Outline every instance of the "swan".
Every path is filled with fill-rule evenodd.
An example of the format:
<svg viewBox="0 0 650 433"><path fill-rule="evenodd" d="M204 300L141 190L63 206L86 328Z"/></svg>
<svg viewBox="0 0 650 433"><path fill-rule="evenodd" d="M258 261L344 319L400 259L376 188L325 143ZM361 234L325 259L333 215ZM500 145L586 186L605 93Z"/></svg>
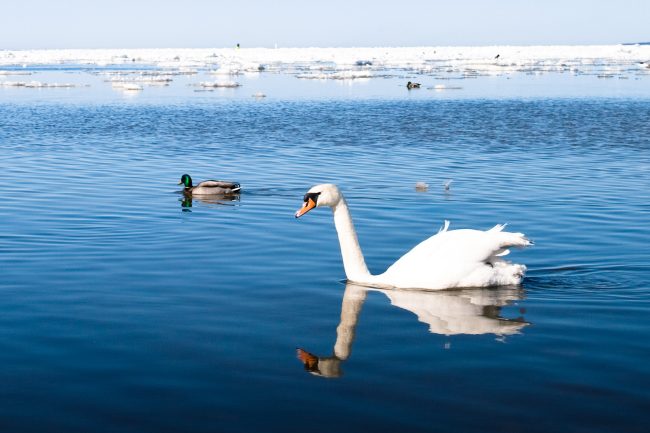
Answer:
<svg viewBox="0 0 650 433"><path fill-rule="evenodd" d="M184 185L183 193L190 195L230 195L239 193L241 188L239 183L233 182L210 180L203 181L195 186L193 186L191 177L187 174L183 174L179 183L179 185Z"/></svg>
<svg viewBox="0 0 650 433"><path fill-rule="evenodd" d="M381 275L371 275L366 266L346 200L337 186L333 184L321 184L313 187L305 194L303 206L294 214L297 219L314 208L326 206L331 207L340 245L344 269L348 281L362 285L384 288L417 289L439 290L460 287L482 287L520 284L526 269L524 265L511 263L503 260L503 256L508 255L510 247L523 247L533 244L521 233L503 232L505 225L498 225L486 231L468 229L448 230L450 222L446 221L438 233L423 241L400 258Z"/></svg>

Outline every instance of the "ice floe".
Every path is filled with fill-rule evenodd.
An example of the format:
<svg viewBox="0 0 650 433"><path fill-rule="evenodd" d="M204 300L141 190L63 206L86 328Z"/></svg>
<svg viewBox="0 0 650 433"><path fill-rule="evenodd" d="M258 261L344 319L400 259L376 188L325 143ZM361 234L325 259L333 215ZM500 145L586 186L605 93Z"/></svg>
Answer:
<svg viewBox="0 0 650 433"><path fill-rule="evenodd" d="M171 77L160 75L152 75L150 76L143 75L139 76L120 76L114 77L108 80L107 81L114 85L120 85L120 83L138 83L150 85L167 85L173 81Z"/></svg>
<svg viewBox="0 0 650 433"><path fill-rule="evenodd" d="M199 86L206 88L234 88L239 87L242 85L238 83L233 81L207 81L205 82L201 82L200 81Z"/></svg>
<svg viewBox="0 0 650 433"><path fill-rule="evenodd" d="M231 48L211 49L114 49L23 50L0 51L0 65L23 66L68 63L84 65L136 64L178 70L214 70L216 74L232 75L247 71L269 70L273 71L294 72L314 67L329 70L362 70L383 71L393 69L406 69L431 74L448 73L475 75L479 74L492 75L529 71L552 72L587 72L609 66L628 67L647 69L647 63L650 58L650 46L640 45L606 45L602 46L490 46L478 47L326 48L248 48L236 50Z"/></svg>
<svg viewBox="0 0 650 433"><path fill-rule="evenodd" d="M392 78L421 81L427 89L439 92L462 88L457 85L440 84L486 77L509 77L517 75L565 74L575 76L590 76L596 79L639 79L650 76L650 45L606 45L602 46L494 46L472 47L412 47L318 48L117 49L0 50L0 76L7 77L73 69L105 78L105 82L117 89L140 91L144 87L159 86L164 87L182 78L197 91L212 91L219 88L237 88L242 84L231 80L256 78L261 74L285 74L303 80L338 80L347 85L368 80ZM49 87L74 87L74 84L45 83L38 81L8 81L0 81L0 87L44 88Z"/></svg>
<svg viewBox="0 0 650 433"><path fill-rule="evenodd" d="M143 90L143 86L136 83L123 83L122 85L116 86L121 88L126 91L141 91Z"/></svg>
<svg viewBox="0 0 650 433"><path fill-rule="evenodd" d="M313 73L309 73L297 74L296 77L300 79L312 79L325 80L329 79L340 80L347 80L364 79L373 78L374 74L369 71L365 71L343 70L345 71L329 72Z"/></svg>
<svg viewBox="0 0 650 433"><path fill-rule="evenodd" d="M27 82L21 81L0 81L0 87L13 87L36 88L69 88L76 87L76 85L71 83L49 83L37 81L31 81Z"/></svg>
<svg viewBox="0 0 650 433"><path fill-rule="evenodd" d="M14 76L27 75L31 75L32 73L31 71L11 70L0 70L0 75L3 76Z"/></svg>

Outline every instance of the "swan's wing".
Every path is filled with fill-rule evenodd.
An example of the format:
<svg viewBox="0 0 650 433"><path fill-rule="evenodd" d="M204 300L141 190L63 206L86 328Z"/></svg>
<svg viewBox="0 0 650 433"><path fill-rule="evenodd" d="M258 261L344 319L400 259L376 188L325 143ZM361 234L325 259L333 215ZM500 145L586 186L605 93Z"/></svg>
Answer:
<svg viewBox="0 0 650 433"><path fill-rule="evenodd" d="M503 232L504 226L495 226L492 230L484 231L467 229L447 231L443 229L437 234L421 242L392 265L384 274L388 278L399 278L402 288L407 279L414 287L432 287L438 285L442 287L452 287L462 285L468 281L467 277L471 275L478 269L489 268L493 263L501 261L498 255L504 255L509 247L524 247L531 243L520 233Z"/></svg>
<svg viewBox="0 0 650 433"><path fill-rule="evenodd" d="M199 188L216 188L235 189L240 187L239 183L233 182L213 180L207 180L199 183L196 187Z"/></svg>
<svg viewBox="0 0 650 433"><path fill-rule="evenodd" d="M411 272L420 272L426 269L438 268L450 270L449 266L454 268L466 263L484 262L498 249L496 245L492 245L486 232L466 229L449 231L443 228L440 232L417 245L398 260L390 267L388 271Z"/></svg>
<svg viewBox="0 0 650 433"><path fill-rule="evenodd" d="M448 230L449 222L445 221L444 225L438 233L423 241L407 253L394 264L402 266L410 263L414 265L438 263L477 262L485 262L495 257L507 255L510 247L523 247L533 244L521 233L504 232L505 225L498 225L487 231L483 231L470 229Z"/></svg>

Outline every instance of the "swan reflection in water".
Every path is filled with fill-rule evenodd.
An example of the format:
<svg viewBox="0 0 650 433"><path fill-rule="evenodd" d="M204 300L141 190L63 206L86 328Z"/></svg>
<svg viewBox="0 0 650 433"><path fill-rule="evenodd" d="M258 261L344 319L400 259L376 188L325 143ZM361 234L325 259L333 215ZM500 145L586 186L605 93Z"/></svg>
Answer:
<svg viewBox="0 0 650 433"><path fill-rule="evenodd" d="M239 194L225 195L197 196L193 196L189 194L183 194L181 199L178 200L181 204L181 208L183 212L190 212L193 205L193 201L198 202L209 205L220 205L233 206L237 204L232 202L237 202L241 199Z"/></svg>
<svg viewBox="0 0 650 433"><path fill-rule="evenodd" d="M500 337L519 333L528 323L521 317L514 319L503 318L500 314L501 308L523 298L523 289L518 287L483 288L479 289L460 289L444 291L390 290L375 289L348 283L344 293L341 309L341 318L337 330L337 336L332 356L318 356L302 349L297 349L297 357L303 364L306 370L315 375L331 378L342 376L341 364L349 358L355 335L355 330L363 304L369 291L383 292L389 299L392 305L414 313L420 322L427 324L430 332L447 336L465 334L472 335L493 334Z"/></svg>

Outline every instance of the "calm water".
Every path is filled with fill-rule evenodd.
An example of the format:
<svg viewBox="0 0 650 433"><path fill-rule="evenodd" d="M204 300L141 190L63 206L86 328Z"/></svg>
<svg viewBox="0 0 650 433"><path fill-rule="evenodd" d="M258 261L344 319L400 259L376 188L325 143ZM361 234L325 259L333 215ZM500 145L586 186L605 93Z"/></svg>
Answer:
<svg viewBox="0 0 650 433"><path fill-rule="evenodd" d="M650 263L650 98L618 97L437 97L431 91L411 97L388 81L387 98L338 94L335 98L269 98L265 100L211 94L152 99L66 98L60 89L3 94L0 109L0 430L10 432L205 432L288 431L645 432L650 418ZM439 292L382 292L346 285L330 211L317 209L298 221L292 216L312 183L337 182L347 196L370 269L378 273L449 218L453 228L487 228L503 222L535 239L536 246L510 256L530 268L523 287ZM196 179L217 178L240 181L245 189L237 201L183 202L176 183L185 171ZM296 347L311 353L306 368L296 356ZM416 192L416 181L429 182L428 192ZM441 187L445 179L455 179L448 193Z"/></svg>

